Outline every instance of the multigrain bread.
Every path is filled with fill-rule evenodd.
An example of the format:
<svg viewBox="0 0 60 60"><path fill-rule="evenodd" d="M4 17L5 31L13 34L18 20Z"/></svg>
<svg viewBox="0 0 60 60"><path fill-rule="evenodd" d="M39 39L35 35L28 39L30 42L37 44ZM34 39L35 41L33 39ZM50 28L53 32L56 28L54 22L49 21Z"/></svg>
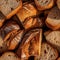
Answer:
<svg viewBox="0 0 60 60"><path fill-rule="evenodd" d="M40 60L56 60L58 56L58 54L57 50L47 43L42 43L41 53Z"/></svg>
<svg viewBox="0 0 60 60"><path fill-rule="evenodd" d="M6 17L6 19L8 19L18 12L18 11L22 6L22 0L0 0L0 10Z"/></svg>
<svg viewBox="0 0 60 60"><path fill-rule="evenodd" d="M45 37L47 41L48 42L56 48L57 48L60 53L60 31L49 31L51 32L47 31L50 33L45 32L44 35L45 33ZM46 35L46 33L47 33L47 34Z"/></svg>
<svg viewBox="0 0 60 60"><path fill-rule="evenodd" d="M28 29L36 27L42 27L43 25L42 19L41 19L38 17L32 18L34 17L30 17L28 18L22 23L25 29Z"/></svg>
<svg viewBox="0 0 60 60"><path fill-rule="evenodd" d="M31 30L27 33L26 34L23 39L17 51L17 55L22 59L27 59L31 56L34 56L39 58L40 56L41 47L42 37L42 30L40 29L34 29L32 30Z"/></svg>
<svg viewBox="0 0 60 60"><path fill-rule="evenodd" d="M20 60L20 59L15 53L11 52L6 52L3 54L2 55L0 58L0 60Z"/></svg>
<svg viewBox="0 0 60 60"><path fill-rule="evenodd" d="M38 10L45 10L51 8L54 4L54 0L34 0Z"/></svg>
<svg viewBox="0 0 60 60"><path fill-rule="evenodd" d="M34 16L37 14L37 9L30 3L24 3L22 9L21 8L17 14L16 14L18 18L19 18L22 23L27 17Z"/></svg>
<svg viewBox="0 0 60 60"><path fill-rule="evenodd" d="M60 11L57 7L53 7L50 11L47 17L45 22L47 26L48 27L52 29L52 30L56 30L60 28Z"/></svg>

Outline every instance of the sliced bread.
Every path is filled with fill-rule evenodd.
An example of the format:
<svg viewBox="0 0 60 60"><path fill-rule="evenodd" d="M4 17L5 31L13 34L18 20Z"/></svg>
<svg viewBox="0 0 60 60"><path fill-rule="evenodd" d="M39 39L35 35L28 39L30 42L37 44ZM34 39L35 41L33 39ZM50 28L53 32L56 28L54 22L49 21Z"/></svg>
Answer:
<svg viewBox="0 0 60 60"><path fill-rule="evenodd" d="M18 57L15 53L11 52L6 52L3 54L2 55L0 58L0 60L20 60L20 58L18 58Z"/></svg>
<svg viewBox="0 0 60 60"><path fill-rule="evenodd" d="M34 0L36 5L39 11L40 10L45 10L51 8L54 4L54 0Z"/></svg>
<svg viewBox="0 0 60 60"><path fill-rule="evenodd" d="M34 16L37 14L37 11L35 7L30 3L24 3L22 9L21 8L17 14L16 14L18 18L19 18L22 23L27 17Z"/></svg>
<svg viewBox="0 0 60 60"><path fill-rule="evenodd" d="M8 19L18 12L18 11L22 6L22 0L0 0L0 10L6 17L6 19Z"/></svg>
<svg viewBox="0 0 60 60"><path fill-rule="evenodd" d="M50 32L46 35L46 31L45 33L45 37L47 41L48 42L52 45L57 48L60 53L60 31L52 31Z"/></svg>
<svg viewBox="0 0 60 60"><path fill-rule="evenodd" d="M42 30L40 29L34 29L30 31L24 36L24 37L22 41L20 46L19 47L17 51L17 55L20 57L22 58L20 59L27 59L31 56L40 57L41 46L42 38Z"/></svg>
<svg viewBox="0 0 60 60"><path fill-rule="evenodd" d="M58 56L58 54L57 50L52 47L52 46L47 43L42 43L41 53L40 60L56 60Z"/></svg>
<svg viewBox="0 0 60 60"><path fill-rule="evenodd" d="M52 30L56 30L60 28L60 11L57 7L53 7L50 11L47 17L45 22L47 26L48 27L52 29Z"/></svg>

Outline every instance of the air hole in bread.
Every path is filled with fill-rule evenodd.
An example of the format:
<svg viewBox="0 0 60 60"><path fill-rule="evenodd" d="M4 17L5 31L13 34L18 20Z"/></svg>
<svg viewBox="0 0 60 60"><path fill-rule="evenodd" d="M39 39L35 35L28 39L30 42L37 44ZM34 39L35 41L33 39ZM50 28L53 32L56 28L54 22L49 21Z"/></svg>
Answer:
<svg viewBox="0 0 60 60"><path fill-rule="evenodd" d="M2 47L1 45L0 49L4 48Z"/></svg>
<svg viewBox="0 0 60 60"><path fill-rule="evenodd" d="M49 49L49 47L47 46L48 51Z"/></svg>
<svg viewBox="0 0 60 60"><path fill-rule="evenodd" d="M9 55L7 56L11 57L11 55Z"/></svg>
<svg viewBox="0 0 60 60"><path fill-rule="evenodd" d="M44 51L45 55L47 53L45 49Z"/></svg>
<svg viewBox="0 0 60 60"><path fill-rule="evenodd" d="M50 56L53 57L53 55Z"/></svg>
<svg viewBox="0 0 60 60"><path fill-rule="evenodd" d="M27 59L30 60L34 60L34 56L31 56Z"/></svg>
<svg viewBox="0 0 60 60"><path fill-rule="evenodd" d="M13 10L13 8L10 9Z"/></svg>

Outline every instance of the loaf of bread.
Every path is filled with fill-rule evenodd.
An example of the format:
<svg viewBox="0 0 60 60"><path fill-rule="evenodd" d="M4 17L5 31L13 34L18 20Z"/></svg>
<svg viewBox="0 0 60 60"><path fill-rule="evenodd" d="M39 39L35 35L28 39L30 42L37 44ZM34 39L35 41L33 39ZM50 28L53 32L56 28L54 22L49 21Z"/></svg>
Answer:
<svg viewBox="0 0 60 60"><path fill-rule="evenodd" d="M22 6L22 0L0 0L0 10L6 17L6 19L8 19L17 13L18 11Z"/></svg>
<svg viewBox="0 0 60 60"><path fill-rule="evenodd" d="M45 10L51 8L54 4L54 0L34 0L38 10Z"/></svg>
<svg viewBox="0 0 60 60"><path fill-rule="evenodd" d="M34 16L37 14L37 9L30 3L24 3L22 9L21 8L17 14L16 14L18 18L19 18L22 23L27 17Z"/></svg>
<svg viewBox="0 0 60 60"><path fill-rule="evenodd" d="M17 32L17 34L12 37L9 37L11 38L7 40L8 42L7 41L8 50L14 50L18 45L21 41L24 31L22 30L21 30Z"/></svg>
<svg viewBox="0 0 60 60"><path fill-rule="evenodd" d="M23 23L24 28L27 29L37 27L42 27L43 25L42 19L41 19L37 17L35 18L30 17L26 19Z"/></svg>
<svg viewBox="0 0 60 60"><path fill-rule="evenodd" d="M20 59L15 53L11 52L6 52L3 54L2 55L0 58L0 60L20 60Z"/></svg>
<svg viewBox="0 0 60 60"><path fill-rule="evenodd" d="M9 49L6 48L8 48L7 44L7 40L11 38L15 35L16 35L17 32L20 28L18 24L14 21L8 21L0 30L0 53L1 53L5 51Z"/></svg>
<svg viewBox="0 0 60 60"><path fill-rule="evenodd" d="M60 31L50 31L49 33L45 32L45 37L47 41L48 42L56 48L57 48L60 53ZM46 33L47 33L47 34L46 35Z"/></svg>
<svg viewBox="0 0 60 60"><path fill-rule="evenodd" d="M56 60L58 56L58 54L57 50L52 47L52 46L47 43L42 43L41 53L40 60Z"/></svg>
<svg viewBox="0 0 60 60"><path fill-rule="evenodd" d="M21 59L27 59L31 56L40 57L41 46L42 38L42 30L40 29L34 29L32 30L31 30L27 33L26 34L23 39L20 46L19 47L17 51L17 54L20 58L21 56ZM21 54L20 55L20 53L21 53Z"/></svg>
<svg viewBox="0 0 60 60"><path fill-rule="evenodd" d="M47 27L48 27L52 29L52 30L56 30L60 28L60 11L57 7L53 7L55 8L52 8L47 17L46 22L45 20Z"/></svg>

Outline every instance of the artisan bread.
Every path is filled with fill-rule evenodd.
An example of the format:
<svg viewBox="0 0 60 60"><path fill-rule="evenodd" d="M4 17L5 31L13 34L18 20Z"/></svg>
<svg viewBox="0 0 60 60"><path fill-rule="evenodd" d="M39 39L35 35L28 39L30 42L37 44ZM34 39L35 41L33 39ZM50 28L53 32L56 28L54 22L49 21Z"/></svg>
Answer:
<svg viewBox="0 0 60 60"><path fill-rule="evenodd" d="M51 8L54 4L54 0L34 0L38 10L45 10Z"/></svg>
<svg viewBox="0 0 60 60"><path fill-rule="evenodd" d="M31 56L39 57L40 58L41 45L42 39L42 30L40 29L34 29L30 31L29 31L24 37L17 51L17 55L20 57L22 58L20 59L24 59L24 60L29 58ZM21 53L21 54L20 55L20 53Z"/></svg>
<svg viewBox="0 0 60 60"><path fill-rule="evenodd" d="M0 10L6 17L6 19L8 19L17 13L18 11L22 6L22 0L0 0Z"/></svg>
<svg viewBox="0 0 60 60"><path fill-rule="evenodd" d="M45 32L45 37L47 41L48 42L56 48L57 48L60 53L60 31L51 31L46 35L47 32Z"/></svg>
<svg viewBox="0 0 60 60"><path fill-rule="evenodd" d="M7 49L8 51L7 40L9 39L16 35L18 30L20 29L19 25L14 21L8 21L0 30L0 53L5 52Z"/></svg>
<svg viewBox="0 0 60 60"><path fill-rule="evenodd" d="M58 54L57 50L52 47L52 46L47 43L42 43L41 53L40 60L56 60L58 56Z"/></svg>
<svg viewBox="0 0 60 60"><path fill-rule="evenodd" d="M20 60L20 59L15 53L11 52L6 52L3 54L2 55L0 58L0 60Z"/></svg>
<svg viewBox="0 0 60 60"><path fill-rule="evenodd" d="M52 30L56 30L60 28L60 11L57 7L53 7L49 13L47 17L45 22L47 26L48 27L52 29Z"/></svg>
<svg viewBox="0 0 60 60"><path fill-rule="evenodd" d="M25 29L28 29L36 27L42 27L43 25L42 19L41 19L38 17L32 18L34 17L30 17L28 18L22 23Z"/></svg>
<svg viewBox="0 0 60 60"><path fill-rule="evenodd" d="M21 8L17 14L16 14L20 21L23 22L27 17L34 16L37 14L37 11L35 7L30 3L24 3L22 9Z"/></svg>
<svg viewBox="0 0 60 60"><path fill-rule="evenodd" d="M15 35L6 41L9 41L7 42L8 50L15 50L13 49L17 48L18 44L20 43L24 32L25 31L22 30L18 31L16 35Z"/></svg>

